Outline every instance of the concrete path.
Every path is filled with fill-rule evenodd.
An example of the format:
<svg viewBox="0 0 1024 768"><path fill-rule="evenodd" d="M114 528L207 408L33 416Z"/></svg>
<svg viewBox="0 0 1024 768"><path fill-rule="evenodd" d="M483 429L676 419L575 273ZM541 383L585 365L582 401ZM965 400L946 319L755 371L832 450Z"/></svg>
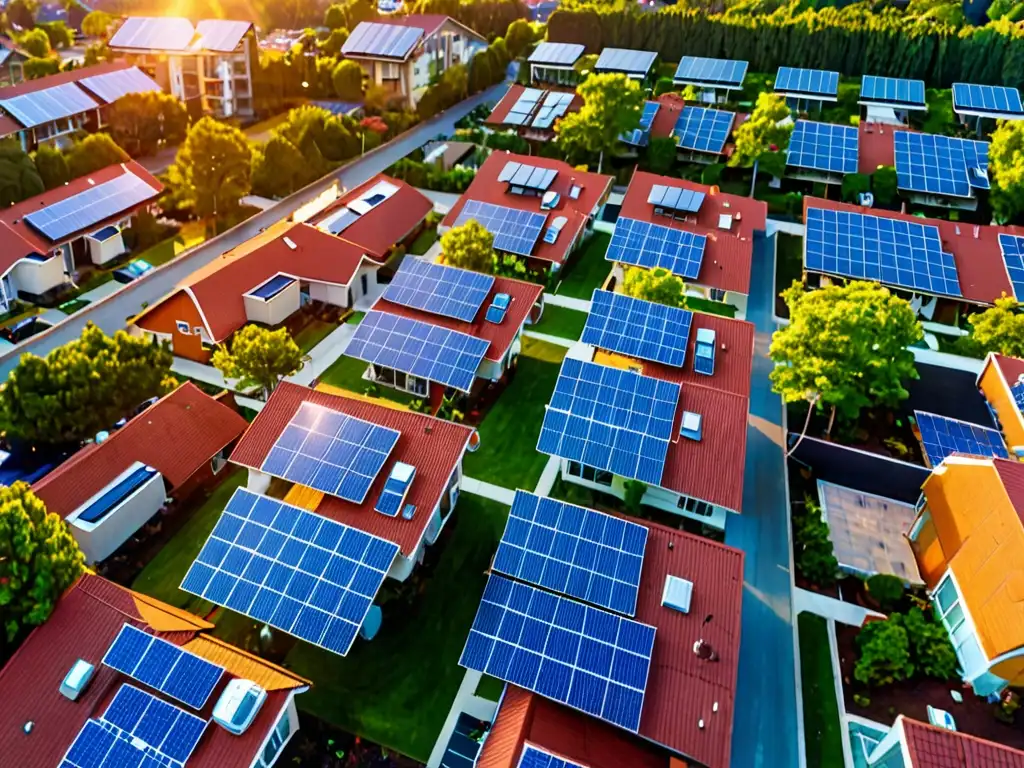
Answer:
<svg viewBox="0 0 1024 768"><path fill-rule="evenodd" d="M576 340L568 339L561 337L529 330L524 330L523 333L524 336L567 348L573 347L577 342Z"/></svg>
<svg viewBox="0 0 1024 768"><path fill-rule="evenodd" d="M461 489L468 493L490 499L509 506L513 503L515 491L486 482L473 479L469 477L463 477Z"/></svg>
<svg viewBox="0 0 1024 768"><path fill-rule="evenodd" d="M794 613L798 614L806 611L850 626L861 627L866 617L871 616L885 618L884 614L850 603L811 591L800 588L794 588Z"/></svg>
<svg viewBox="0 0 1024 768"><path fill-rule="evenodd" d="M767 221L766 231L769 236L777 232L782 232L803 237L805 233L805 227L802 223L787 221L777 220L769 218Z"/></svg>
<svg viewBox="0 0 1024 768"><path fill-rule="evenodd" d="M308 387L313 380L320 377L335 361L342 356L358 326L350 323L342 323L309 352L309 359L297 373L286 378L288 381Z"/></svg>
<svg viewBox="0 0 1024 768"><path fill-rule="evenodd" d="M560 459L555 456L550 456L534 491L538 496L548 496L555 482L558 478L560 470Z"/></svg>
<svg viewBox="0 0 1024 768"><path fill-rule="evenodd" d="M496 715L497 703L474 695L476 688L482 676L480 672L473 670L467 670L463 678L461 685L429 758L426 764L428 768L439 768L440 764L456 726L460 714L464 712L470 716L490 723Z"/></svg>
<svg viewBox="0 0 1024 768"><path fill-rule="evenodd" d="M588 300L583 300L571 297L545 293L544 298L545 304L549 304L564 307L589 314L591 307L591 302Z"/></svg>
<svg viewBox="0 0 1024 768"><path fill-rule="evenodd" d="M238 390L239 379L226 379L220 371L211 365L208 365L184 358L174 356L171 367L172 372L213 386L239 393L252 394L255 390Z"/></svg>

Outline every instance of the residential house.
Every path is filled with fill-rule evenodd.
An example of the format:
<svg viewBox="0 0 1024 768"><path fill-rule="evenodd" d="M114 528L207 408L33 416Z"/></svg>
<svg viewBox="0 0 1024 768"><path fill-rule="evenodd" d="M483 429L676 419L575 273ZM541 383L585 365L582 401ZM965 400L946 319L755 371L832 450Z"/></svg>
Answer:
<svg viewBox="0 0 1024 768"><path fill-rule="evenodd" d="M688 162L711 164L722 162L723 155L731 154L733 147L728 143L733 131L741 122L741 116L736 113L708 107L685 105L680 110L670 135L676 141L678 158Z"/></svg>
<svg viewBox="0 0 1024 768"><path fill-rule="evenodd" d="M17 46L10 38L0 36L0 86L14 85L25 80L23 68L25 62L31 57Z"/></svg>
<svg viewBox="0 0 1024 768"><path fill-rule="evenodd" d="M489 125L515 129L519 135L528 140L538 142L546 142L555 139L555 127L559 119L568 114L576 112L583 106L583 99L571 89L525 87L517 84L512 84L484 122Z"/></svg>
<svg viewBox="0 0 1024 768"><path fill-rule="evenodd" d="M639 127L630 132L621 135L620 139L635 156L637 148L646 147L652 138L673 138L678 146L679 140L674 134L680 115L686 104L679 94L670 92L661 95L653 100L645 101Z"/></svg>
<svg viewBox="0 0 1024 768"><path fill-rule="evenodd" d="M1024 406L1024 360L991 352L986 358L977 380L978 388L984 396L999 428L1003 435L1011 456L1020 456L1024 450L1024 415L1021 410Z"/></svg>
<svg viewBox="0 0 1024 768"><path fill-rule="evenodd" d="M497 251L522 257L531 270L560 270L591 233L593 225L611 190L612 177L578 170L559 160L494 151L478 170L468 189L452 207L442 222L439 233L474 218L495 236L494 246Z"/></svg>
<svg viewBox="0 0 1024 768"><path fill-rule="evenodd" d="M536 45L528 60L531 84L545 84L575 87L581 80L581 73L576 70L575 65L585 53L585 46L580 44L545 42Z"/></svg>
<svg viewBox="0 0 1024 768"><path fill-rule="evenodd" d="M253 74L258 67L258 44L254 26L250 21L203 20L193 25L188 19L177 17L145 17L133 16L127 18L108 41L111 50L145 72L167 91L185 103L195 115L210 115L221 118L254 116L255 112L253 100Z"/></svg>
<svg viewBox="0 0 1024 768"><path fill-rule="evenodd" d="M382 86L389 92L403 97L409 107L414 107L425 89L451 67L460 64L467 65L474 55L487 47L487 39L449 16L412 14L383 17L373 21L360 21L342 47L342 55L357 62L362 66L371 85Z"/></svg>
<svg viewBox="0 0 1024 768"><path fill-rule="evenodd" d="M0 210L0 307L4 312L15 298L43 304L58 296L64 286L75 278L79 264L103 265L126 252L121 232L136 212L155 202L163 188L159 181L135 161L111 166Z"/></svg>
<svg viewBox="0 0 1024 768"><path fill-rule="evenodd" d="M998 743L967 734L918 721L899 715L886 736L867 757L867 768L995 768L1024 768L1024 752Z"/></svg>
<svg viewBox="0 0 1024 768"><path fill-rule="evenodd" d="M249 424L233 407L229 394L226 399L209 397L190 382L186 382L108 435L90 444L34 484L32 489L46 504L49 511L63 517L90 564L106 559L165 507L168 497L181 502L210 481L225 466L229 452Z"/></svg>
<svg viewBox="0 0 1024 768"><path fill-rule="evenodd" d="M5 764L28 768L51 768L56 765L81 764L83 752L110 765L139 765L148 760L165 765L176 764L173 756L187 756L189 768L268 768L276 764L282 750L300 726L294 697L308 690L310 681L213 637L211 622L91 574L84 574L58 601L51 616L28 636L0 672L0 696L5 703L0 713L0 750ZM141 669L132 676L117 670L129 665L107 654L122 632L135 634L165 656L181 654L191 670L209 671L205 685L213 678L212 690L202 704L190 712L181 703L181 688L154 687L151 672ZM127 699L153 712L152 719L193 719L196 729L181 728L178 732L186 744L157 745L151 729L135 728L139 715L126 719L123 709Z"/></svg>

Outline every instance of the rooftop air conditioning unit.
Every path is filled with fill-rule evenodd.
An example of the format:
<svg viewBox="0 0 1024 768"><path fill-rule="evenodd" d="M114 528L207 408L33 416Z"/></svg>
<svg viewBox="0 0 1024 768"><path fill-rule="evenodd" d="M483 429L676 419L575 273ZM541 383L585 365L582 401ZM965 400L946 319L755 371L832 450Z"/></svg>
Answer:
<svg viewBox="0 0 1024 768"><path fill-rule="evenodd" d="M689 581L672 575L668 575L665 582L662 599L662 606L689 614L694 584Z"/></svg>
<svg viewBox="0 0 1024 768"><path fill-rule="evenodd" d="M541 210L549 210L553 209L558 205L560 198L559 193L553 190L545 191L541 200Z"/></svg>
<svg viewBox="0 0 1024 768"><path fill-rule="evenodd" d="M61 694L73 701L77 700L88 685L93 675L95 669L93 665L79 658L73 665L63 680L59 689Z"/></svg>
<svg viewBox="0 0 1024 768"><path fill-rule="evenodd" d="M238 678L232 680L228 683L213 709L212 719L231 734L240 735L250 726L267 698L267 692L253 681Z"/></svg>

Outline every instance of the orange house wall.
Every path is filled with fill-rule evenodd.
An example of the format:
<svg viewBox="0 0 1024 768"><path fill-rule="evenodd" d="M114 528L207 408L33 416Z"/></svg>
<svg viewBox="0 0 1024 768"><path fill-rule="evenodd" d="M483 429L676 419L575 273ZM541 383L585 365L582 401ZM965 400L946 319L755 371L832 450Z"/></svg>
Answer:
<svg viewBox="0 0 1024 768"><path fill-rule="evenodd" d="M984 370L980 379L980 387L984 395L997 414L1009 446L1024 446L1024 424L1015 403L1010 395L997 367L990 363Z"/></svg>
<svg viewBox="0 0 1024 768"><path fill-rule="evenodd" d="M201 337L194 334L181 334L177 328L177 321L185 321L191 329L204 324L191 298L184 291L180 291L148 311L135 322L138 327L147 331L170 335L174 354L181 357L202 363L207 363L211 355L202 345Z"/></svg>

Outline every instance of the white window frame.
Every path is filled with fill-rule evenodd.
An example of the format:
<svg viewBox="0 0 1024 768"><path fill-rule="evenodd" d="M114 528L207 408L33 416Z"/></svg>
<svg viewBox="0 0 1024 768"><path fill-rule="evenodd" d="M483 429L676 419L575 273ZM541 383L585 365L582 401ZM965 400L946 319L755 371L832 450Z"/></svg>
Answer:
<svg viewBox="0 0 1024 768"><path fill-rule="evenodd" d="M957 580L952 569L948 569L932 593L933 608L948 633L965 681L970 682L990 671L991 663L982 646L975 625L965 602ZM970 642L974 643L983 662L980 666L969 668L965 662L961 649ZM947 584L952 584L955 599L944 611L936 597ZM956 608L960 609L961 617L952 623L946 619ZM958 641L958 631L963 633Z"/></svg>
<svg viewBox="0 0 1024 768"><path fill-rule="evenodd" d="M274 726L260 751L260 764L264 766L272 766L277 760L290 738L292 731L289 707L286 706ZM273 753L268 757L266 752L273 748ZM280 733L283 725L284 732Z"/></svg>
<svg viewBox="0 0 1024 768"><path fill-rule="evenodd" d="M182 335L192 335L191 327L187 321L175 320L176 326L176 330Z"/></svg>

